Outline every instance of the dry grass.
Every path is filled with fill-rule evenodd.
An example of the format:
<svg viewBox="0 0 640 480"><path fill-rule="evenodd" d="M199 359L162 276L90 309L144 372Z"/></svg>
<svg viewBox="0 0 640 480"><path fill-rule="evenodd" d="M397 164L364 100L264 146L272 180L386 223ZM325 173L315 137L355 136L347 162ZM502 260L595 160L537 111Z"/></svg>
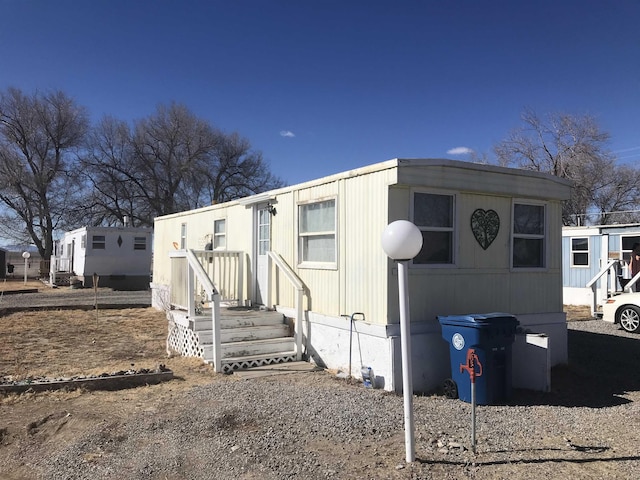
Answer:
<svg viewBox="0 0 640 480"><path fill-rule="evenodd" d="M131 369L153 368L159 364L164 364L191 385L211 381L212 369L204 364L201 359L177 357L169 359L165 353L167 322L164 312L149 308L98 311L64 310L17 312L0 318L0 330L2 334L0 345L0 376L9 376L16 380L31 377L55 377L107 373Z"/></svg>
<svg viewBox="0 0 640 480"><path fill-rule="evenodd" d="M152 309L107 310L100 312L76 310L69 311L25 312L14 313L0 319L4 340L0 346L0 362L5 373L14 376L47 376L60 375L65 376L86 373L101 373L113 370L128 369L134 364L163 361L166 321L164 314Z"/></svg>
<svg viewBox="0 0 640 480"><path fill-rule="evenodd" d="M566 313L568 321L580 321L593 320L593 316L591 314L591 308L588 306L564 305L564 312Z"/></svg>
<svg viewBox="0 0 640 480"><path fill-rule="evenodd" d="M0 478L16 479L37 478L31 466L37 459L54 455L59 448L86 434L106 418L116 426L142 411L166 413L170 418L179 415L182 407L175 399L195 386L211 383L216 377L212 368L199 359L180 357L167 358L165 348L167 325L165 314L152 308L101 310L97 316L94 310L58 310L19 312L0 317L0 377L9 376L19 379L38 377L60 378L69 376L108 373L131 369L140 370L162 364L173 371L173 380L158 384L113 391L57 390L50 391L0 394Z"/></svg>
<svg viewBox="0 0 640 480"><path fill-rule="evenodd" d="M0 279L0 292L11 291L17 291L27 289L40 289L55 290L45 285L42 281L31 279L27 279L26 285L23 278L13 277L9 278Z"/></svg>

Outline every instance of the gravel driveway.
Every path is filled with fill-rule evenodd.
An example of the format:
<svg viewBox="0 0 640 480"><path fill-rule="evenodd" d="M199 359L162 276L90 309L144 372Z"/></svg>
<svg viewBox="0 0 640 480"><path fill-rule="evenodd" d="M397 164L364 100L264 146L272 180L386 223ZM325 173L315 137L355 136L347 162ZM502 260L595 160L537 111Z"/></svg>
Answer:
<svg viewBox="0 0 640 480"><path fill-rule="evenodd" d="M25 447L25 458L37 458L31 466L46 479L337 479L570 479L636 479L640 477L640 336L628 334L616 326L595 320L569 323L569 367L554 369L550 394L516 390L508 405L477 406L477 454L470 452L470 404L438 395L413 397L417 462L404 463L403 397L379 390L365 389L360 383L338 379L329 372L301 373L243 380L233 375L214 375L210 384L179 393L169 393L156 403L127 403L127 393L122 393L122 413L108 418L100 416L99 404L92 397L82 396L76 400L95 404L95 427L71 437L50 456L36 456ZM52 429L72 428L72 419L61 404L61 415L49 420Z"/></svg>

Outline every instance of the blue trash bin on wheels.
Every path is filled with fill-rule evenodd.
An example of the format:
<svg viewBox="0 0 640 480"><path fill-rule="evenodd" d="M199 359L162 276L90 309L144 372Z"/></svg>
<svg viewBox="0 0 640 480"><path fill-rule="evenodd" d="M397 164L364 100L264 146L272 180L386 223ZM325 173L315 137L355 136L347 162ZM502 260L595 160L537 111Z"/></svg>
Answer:
<svg viewBox="0 0 640 480"><path fill-rule="evenodd" d="M450 343L450 357L452 378L445 380L444 391L449 398L458 398L466 402L471 402L471 383L468 365L471 356L476 367L475 383L477 404L488 405L504 402L510 398L512 387L512 366L511 353L517 327L519 323L514 315L502 313L489 313L452 316L437 316L442 328L442 337Z"/></svg>

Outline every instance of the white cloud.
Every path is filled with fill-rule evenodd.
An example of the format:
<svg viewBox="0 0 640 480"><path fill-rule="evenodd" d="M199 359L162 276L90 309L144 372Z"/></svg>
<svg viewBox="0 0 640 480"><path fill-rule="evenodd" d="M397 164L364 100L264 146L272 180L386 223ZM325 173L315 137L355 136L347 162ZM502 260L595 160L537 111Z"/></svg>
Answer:
<svg viewBox="0 0 640 480"><path fill-rule="evenodd" d="M280 131L280 135L283 137L295 137L295 135L293 132L286 130L282 130L284 131Z"/></svg>
<svg viewBox="0 0 640 480"><path fill-rule="evenodd" d="M456 147L447 151L447 154L454 155L461 155L470 154L474 152L473 150L467 147Z"/></svg>

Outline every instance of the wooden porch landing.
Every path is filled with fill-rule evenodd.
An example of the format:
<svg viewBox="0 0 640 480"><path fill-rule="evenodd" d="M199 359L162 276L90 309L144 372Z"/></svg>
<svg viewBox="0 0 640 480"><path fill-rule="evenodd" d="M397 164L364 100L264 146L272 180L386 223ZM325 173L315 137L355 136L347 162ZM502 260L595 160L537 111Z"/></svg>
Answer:
<svg viewBox="0 0 640 480"><path fill-rule="evenodd" d="M233 376L237 376L243 379L247 379L278 375L296 373L306 373L318 371L322 371L323 369L311 363L301 361L299 362L293 362L255 367L244 370L238 370L233 372Z"/></svg>

